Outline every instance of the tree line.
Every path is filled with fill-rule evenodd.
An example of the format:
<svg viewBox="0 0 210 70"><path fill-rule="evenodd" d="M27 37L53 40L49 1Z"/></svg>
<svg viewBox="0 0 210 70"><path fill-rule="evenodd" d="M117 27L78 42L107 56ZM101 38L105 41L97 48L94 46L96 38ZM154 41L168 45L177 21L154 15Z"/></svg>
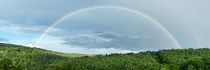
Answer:
<svg viewBox="0 0 210 70"><path fill-rule="evenodd" d="M22 46L7 44L0 44L0 70L210 70L210 49L208 48L192 49L193 48L185 49L173 49L167 50L151 51L135 53L131 53L123 54L117 53L102 55L89 56L77 57L70 57L67 55L62 53L54 52L46 50L35 48L31 48Z"/></svg>

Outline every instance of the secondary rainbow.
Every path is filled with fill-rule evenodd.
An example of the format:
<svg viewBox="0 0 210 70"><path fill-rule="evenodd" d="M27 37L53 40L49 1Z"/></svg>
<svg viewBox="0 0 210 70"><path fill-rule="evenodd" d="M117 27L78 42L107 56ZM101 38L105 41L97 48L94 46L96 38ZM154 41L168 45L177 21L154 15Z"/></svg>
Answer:
<svg viewBox="0 0 210 70"><path fill-rule="evenodd" d="M49 29L50 30L55 26L57 26L55 25L61 22L67 18L72 16L73 15L78 14L78 13L90 10L102 8L110 8L119 9L134 13L136 14L144 17L151 21L163 30L171 39L177 47L177 48L181 49L181 46L173 35L174 34L172 34L168 31L166 27L165 27L161 24L155 19L140 11L134 9L118 6L113 6L107 5L109 6L96 6L84 8L71 12L68 14L64 16L56 21L50 26L45 30L44 31L40 36L38 40L37 41L36 43L35 41L35 47L39 42L40 44L40 40L47 34L48 31L49 33Z"/></svg>

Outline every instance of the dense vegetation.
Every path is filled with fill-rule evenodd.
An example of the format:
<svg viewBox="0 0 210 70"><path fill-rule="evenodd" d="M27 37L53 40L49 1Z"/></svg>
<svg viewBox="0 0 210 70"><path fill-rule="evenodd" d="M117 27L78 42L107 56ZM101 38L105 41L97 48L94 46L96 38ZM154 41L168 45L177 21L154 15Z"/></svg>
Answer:
<svg viewBox="0 0 210 70"><path fill-rule="evenodd" d="M51 65L50 69L54 69L63 70L67 69L76 70L209 70L210 68L210 49L204 48L202 49L182 49L162 50L155 52L149 52L151 51L145 52L141 52L136 54L132 53L124 54L118 54L104 55L100 55L93 57L83 57L73 58L59 62L61 63L51 64Z"/></svg>
<svg viewBox="0 0 210 70"><path fill-rule="evenodd" d="M33 48L21 46L9 44L0 44L0 59L4 59L3 60L6 58L8 59L8 58L13 61L14 65L23 65L21 66L29 68L37 66L41 65L40 66L53 63L53 62L57 62L65 59L67 59L69 58L59 55L59 53L57 53L49 51L36 48Z"/></svg>
<svg viewBox="0 0 210 70"><path fill-rule="evenodd" d="M66 54L55 52L50 51L37 48L32 48L18 45L6 44L0 43L0 60L4 60L13 61L11 62L15 65L18 65L25 68L32 68L45 65L50 64L57 62L58 62L65 59L69 59L69 57L72 57L85 56L84 54ZM11 63L10 61L9 63Z"/></svg>
<svg viewBox="0 0 210 70"><path fill-rule="evenodd" d="M40 49L34 48L30 48L26 47L7 44L0 44L0 69L9 70L33 69L38 70L209 70L210 68L210 49L206 48L198 49L173 49L169 50L151 51L135 53L120 54L114 53L116 54L104 55L89 56L77 57L70 57L70 56L66 54L58 53Z"/></svg>

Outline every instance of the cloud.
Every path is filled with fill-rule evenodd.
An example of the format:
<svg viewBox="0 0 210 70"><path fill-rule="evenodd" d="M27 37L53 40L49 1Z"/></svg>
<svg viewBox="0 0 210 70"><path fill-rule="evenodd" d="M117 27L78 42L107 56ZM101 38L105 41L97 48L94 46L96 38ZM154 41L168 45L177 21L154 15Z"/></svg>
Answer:
<svg viewBox="0 0 210 70"><path fill-rule="evenodd" d="M141 38L137 36L133 36L120 34L115 32L104 31L94 30L96 29L79 30L73 31L75 30L69 30L65 31L65 29L54 28L47 34L52 36L61 38L63 40L63 44L69 45L73 45L75 47L87 48L92 49L99 49L112 48L124 50L133 50L137 51L140 50L141 42L142 41L146 40L146 38Z"/></svg>
<svg viewBox="0 0 210 70"><path fill-rule="evenodd" d="M43 1L39 0L29 1L25 0L21 1L12 1L6 0L0 2L0 8L5 10L0 12L0 29L1 31L17 33L22 34L28 33L33 34L40 34L49 26L55 21L66 14L72 11L78 10L78 9L92 6L105 5L113 5L126 7L139 10L158 20L162 24L174 35L183 47L189 46L190 47L195 47L191 44L195 44L191 32L190 34L184 24L188 24L192 25L193 29L197 32L199 37L202 41L200 42L205 42L209 43L208 35L210 35L208 25L209 25L208 14L210 10L205 8L208 2L200 1L198 2L202 5L193 5L198 3L197 1L191 1L188 5L186 0L179 4L181 0L172 2L162 1L150 2L152 1L142 1L136 0L131 3L129 0L116 1L114 0L110 1L104 0L97 1L99 0L90 1L80 0L73 1L73 0L60 1L56 0L49 0ZM97 51L109 52L103 49L110 50L109 48L129 50L146 50L168 48L176 48L170 38L164 33L156 26L152 24L150 25L144 24L145 18L132 13L116 9L97 9L95 10L91 10L77 14L76 13L73 17L69 17L66 24L57 25L51 30L47 34L48 36L52 36L56 38L60 38L63 42L57 46L67 45L68 49L66 51L80 50L78 49L68 50L70 47L85 48L85 49L79 51L87 50L91 51L95 51L95 49L101 49ZM54 47L57 41L45 49L55 49ZM23 42L17 41L16 44L26 44ZM51 43L42 42L46 45L41 45L44 47ZM93 30L89 29L93 28ZM201 14L194 14L199 13ZM30 44L32 43L25 43Z"/></svg>
<svg viewBox="0 0 210 70"><path fill-rule="evenodd" d="M0 37L0 41L3 42L9 41L7 39L3 38Z"/></svg>
<svg viewBox="0 0 210 70"><path fill-rule="evenodd" d="M136 51L140 50L157 49L164 48L172 45L171 44L170 41L166 40L168 38L161 30L152 24L145 24L146 21L150 22L152 21L144 20L145 18L140 16L136 16L136 14L116 9L98 9L100 10L95 10L87 12L84 12L74 17L70 17L66 20L60 23L64 23L62 24L58 24L46 34L49 36L52 36L56 38L60 38L60 39L65 42L61 43L69 46L67 47L73 47L91 49L107 49L112 48L122 50ZM2 25L0 22L0 30L18 33L28 33L39 34L43 32L47 27L47 25L51 22L46 22L47 24L38 23L31 20L26 19L26 20L22 22L20 21L17 22L13 21L6 21L2 22ZM47 45L45 44L41 46L45 47ZM161 36L166 36L162 39ZM109 14L115 14L115 16L114 16ZM53 47L49 47L47 48L51 48ZM70 23L71 21L71 24L67 24Z"/></svg>
<svg viewBox="0 0 210 70"><path fill-rule="evenodd" d="M64 44L75 47L80 48L97 49L103 49L112 48L116 49L125 50L137 51L142 50L155 49L166 48L171 45L169 41L169 44L164 44L167 43L159 38L147 37L143 37L136 35L127 35L114 32L104 31L93 30L75 31L63 31L59 29L56 30L56 27L51 33L50 31L51 36L54 33L55 38L56 37L62 38L60 39L63 40L63 44ZM58 31L58 32L54 32L56 31ZM59 32L60 30L62 32ZM158 36L157 34L156 36Z"/></svg>
<svg viewBox="0 0 210 70"><path fill-rule="evenodd" d="M34 47L37 47L45 49L59 52L70 53L77 53L92 54L103 54L118 53L123 53L134 52L136 51L125 50L113 48L87 48L75 46L76 45L62 44L66 41L60 40L56 40L42 39L40 43L36 46Z"/></svg>
<svg viewBox="0 0 210 70"><path fill-rule="evenodd" d="M9 21L10 20L4 21L6 20L0 20L0 30L3 31L7 32L20 33L26 33L39 34L43 32L43 31L46 27L42 25L33 25L35 24L31 21L32 22L29 21L21 23Z"/></svg>

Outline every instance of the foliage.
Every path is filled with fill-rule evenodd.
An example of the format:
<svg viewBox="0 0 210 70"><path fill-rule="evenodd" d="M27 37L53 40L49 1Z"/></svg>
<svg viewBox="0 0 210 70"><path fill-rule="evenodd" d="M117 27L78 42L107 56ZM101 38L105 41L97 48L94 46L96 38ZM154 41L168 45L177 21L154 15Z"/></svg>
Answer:
<svg viewBox="0 0 210 70"><path fill-rule="evenodd" d="M67 70L69 69L74 70L118 70L209 70L210 62L210 49L206 48L200 49L193 49L189 48L191 49L176 49L166 50L162 50L155 52L148 51L146 52L140 52L135 54L131 53L125 54L116 54L118 53L107 55L99 55L92 57L81 57L73 58L59 62L60 63L51 64L48 69Z"/></svg>
<svg viewBox="0 0 210 70"><path fill-rule="evenodd" d="M4 59L0 60L0 70L22 70L23 69L20 65L16 65L16 67L11 60L7 58L2 58Z"/></svg>
<svg viewBox="0 0 210 70"><path fill-rule="evenodd" d="M167 50L151 51L135 53L129 53L125 54L113 53L114 54L87 56L82 54L80 55L84 57L71 57L70 55L41 49L35 48L31 48L27 47L8 44L0 44L0 60L1 58L0 64L1 68L0 69L9 70L25 70L23 69L31 70L29 69L36 70L209 70L210 68L210 49L206 48L198 49L173 49ZM78 55L74 54L72 55L76 56Z"/></svg>
<svg viewBox="0 0 210 70"><path fill-rule="evenodd" d="M62 54L60 53L58 53L49 51L36 48L33 48L21 46L9 44L0 44L0 51L3 51L1 52L0 53L0 59L8 58L13 61L14 61L14 65L21 65L25 67L30 68L38 66L46 65L47 64L51 64L55 62L62 61L60 60L68 59L68 57L65 57L58 54Z"/></svg>

